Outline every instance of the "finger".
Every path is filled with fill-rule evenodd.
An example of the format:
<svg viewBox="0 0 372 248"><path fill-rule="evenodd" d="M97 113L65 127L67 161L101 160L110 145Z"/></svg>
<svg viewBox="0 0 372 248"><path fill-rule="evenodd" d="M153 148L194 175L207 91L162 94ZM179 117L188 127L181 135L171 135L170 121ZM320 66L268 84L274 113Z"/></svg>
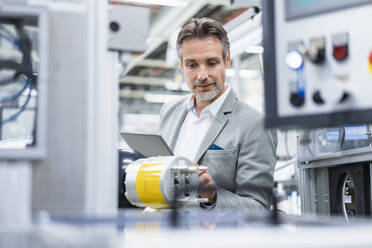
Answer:
<svg viewBox="0 0 372 248"><path fill-rule="evenodd" d="M204 185L209 183L210 181L210 180L207 176L203 175L202 174L199 178L199 185Z"/></svg>
<svg viewBox="0 0 372 248"><path fill-rule="evenodd" d="M205 173L201 173L199 176L199 185L201 186L205 186L210 184L213 185L215 184L211 176L206 172Z"/></svg>
<svg viewBox="0 0 372 248"><path fill-rule="evenodd" d="M203 175L203 174L207 174L209 172L205 170L201 171L199 171L198 175L199 177Z"/></svg>
<svg viewBox="0 0 372 248"><path fill-rule="evenodd" d="M198 189L199 195L202 195L200 196L208 198L214 196L216 192L216 188L215 184L211 183L209 183L205 185L200 185L199 190Z"/></svg>

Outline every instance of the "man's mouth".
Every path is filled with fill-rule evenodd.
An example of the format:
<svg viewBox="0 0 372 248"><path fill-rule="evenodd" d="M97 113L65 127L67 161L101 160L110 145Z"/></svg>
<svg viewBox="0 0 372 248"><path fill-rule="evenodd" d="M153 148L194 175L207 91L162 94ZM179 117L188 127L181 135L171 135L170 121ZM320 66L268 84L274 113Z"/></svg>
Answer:
<svg viewBox="0 0 372 248"><path fill-rule="evenodd" d="M208 84L198 85L195 86L203 89L208 87L214 84L212 83Z"/></svg>

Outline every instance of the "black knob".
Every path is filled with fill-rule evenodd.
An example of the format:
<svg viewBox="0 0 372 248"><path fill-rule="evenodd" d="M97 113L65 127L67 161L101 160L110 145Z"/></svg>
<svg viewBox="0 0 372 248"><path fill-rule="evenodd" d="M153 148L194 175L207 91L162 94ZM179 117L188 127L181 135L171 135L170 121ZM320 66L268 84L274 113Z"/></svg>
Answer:
<svg viewBox="0 0 372 248"><path fill-rule="evenodd" d="M319 90L317 90L313 95L313 100L315 103L320 105L325 103L325 102L321 96L321 94Z"/></svg>
<svg viewBox="0 0 372 248"><path fill-rule="evenodd" d="M342 97L339 102L342 103L349 99L350 95L346 92L344 92Z"/></svg>
<svg viewBox="0 0 372 248"><path fill-rule="evenodd" d="M303 106L303 105L305 101L303 97L302 97L297 93L291 93L290 97L290 101L292 105L296 107L300 107Z"/></svg>
<svg viewBox="0 0 372 248"><path fill-rule="evenodd" d="M120 28L120 26L118 22L113 21L113 22L110 23L110 30L114 32L118 32Z"/></svg>
<svg viewBox="0 0 372 248"><path fill-rule="evenodd" d="M320 37L314 38L310 40L310 44L309 48L306 52L306 56L312 63L317 64L322 64L325 60L326 56L325 43L326 41L324 36Z"/></svg>
<svg viewBox="0 0 372 248"><path fill-rule="evenodd" d="M325 60L325 49L318 49L317 53L316 54L311 60L314 64L322 64Z"/></svg>
<svg viewBox="0 0 372 248"><path fill-rule="evenodd" d="M176 184L174 185L179 184L179 180L175 177L174 180L174 184Z"/></svg>

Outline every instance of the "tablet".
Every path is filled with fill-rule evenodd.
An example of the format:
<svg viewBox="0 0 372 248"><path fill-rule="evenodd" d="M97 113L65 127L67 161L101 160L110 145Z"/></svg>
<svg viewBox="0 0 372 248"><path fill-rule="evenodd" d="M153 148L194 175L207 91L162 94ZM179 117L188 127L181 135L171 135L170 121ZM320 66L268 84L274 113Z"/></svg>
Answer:
<svg viewBox="0 0 372 248"><path fill-rule="evenodd" d="M161 156L168 156L173 155L172 151L171 150L165 142L162 136L154 134L133 133L129 132L121 132L120 134L129 146L134 150L140 153L146 157Z"/></svg>

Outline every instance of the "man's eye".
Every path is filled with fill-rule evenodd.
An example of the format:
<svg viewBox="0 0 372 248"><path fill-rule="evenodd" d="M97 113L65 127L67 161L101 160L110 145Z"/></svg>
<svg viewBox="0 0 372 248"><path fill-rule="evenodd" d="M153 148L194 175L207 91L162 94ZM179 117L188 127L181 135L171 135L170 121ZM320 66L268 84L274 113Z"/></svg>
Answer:
<svg viewBox="0 0 372 248"><path fill-rule="evenodd" d="M214 66L218 63L214 62L209 62L208 65L210 66Z"/></svg>
<svg viewBox="0 0 372 248"><path fill-rule="evenodd" d="M197 65L193 63L191 64L186 65L190 68L196 68Z"/></svg>

